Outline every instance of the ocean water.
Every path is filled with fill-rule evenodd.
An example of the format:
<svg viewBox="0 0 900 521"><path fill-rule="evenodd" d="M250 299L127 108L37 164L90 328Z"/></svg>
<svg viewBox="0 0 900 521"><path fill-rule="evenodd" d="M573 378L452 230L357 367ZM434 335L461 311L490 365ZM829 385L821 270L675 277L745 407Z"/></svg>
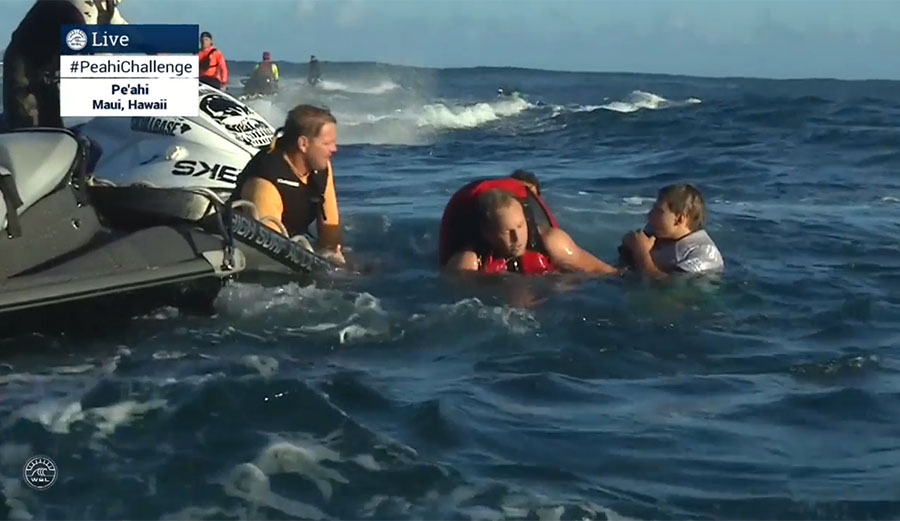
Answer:
<svg viewBox="0 0 900 521"><path fill-rule="evenodd" d="M896 519L900 514L900 143L900 83L881 81L714 79L624 74L589 74L502 69L422 70L371 64L324 64L321 89L305 86L302 67L283 65L284 87L276 99L251 102L277 126L289 108L303 101L329 106L339 119L339 150L333 161L349 253L361 274L268 287L234 283L221 291L214 317L190 316L168 308L134 319L127 330L76 338L30 335L0 342L0 516L19 519ZM725 256L728 271L718 280L657 284L637 279L536 278L463 285L435 272L438 220L451 193L474 177L506 175L517 167L534 170L561 225L584 247L611 262L624 232L641 227L658 189L668 183L695 182L708 201L709 231ZM22 465L35 453L51 457L58 466L58 480L48 491L31 491L22 480ZM497 99L500 85L520 90L524 100ZM249 66L234 64L233 88Z"/></svg>

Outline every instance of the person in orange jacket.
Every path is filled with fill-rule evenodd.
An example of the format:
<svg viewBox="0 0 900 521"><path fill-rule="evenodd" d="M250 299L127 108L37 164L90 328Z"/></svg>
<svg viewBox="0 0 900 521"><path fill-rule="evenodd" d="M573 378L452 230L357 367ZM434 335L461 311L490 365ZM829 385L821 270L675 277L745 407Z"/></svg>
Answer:
<svg viewBox="0 0 900 521"><path fill-rule="evenodd" d="M213 46L212 35L208 32L204 31L201 35L201 48L198 53L199 63L199 80L202 82L224 91L226 87L228 79L228 72L226 60L221 52Z"/></svg>

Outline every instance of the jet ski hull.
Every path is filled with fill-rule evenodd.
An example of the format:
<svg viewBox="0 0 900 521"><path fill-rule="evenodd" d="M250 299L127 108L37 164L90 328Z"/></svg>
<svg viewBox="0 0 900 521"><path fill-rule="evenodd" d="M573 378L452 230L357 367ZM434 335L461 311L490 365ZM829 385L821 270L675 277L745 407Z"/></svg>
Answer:
<svg viewBox="0 0 900 521"><path fill-rule="evenodd" d="M199 312L211 312L213 302L229 276L240 271L246 265L241 251L234 252L231 266L226 266L221 240L198 231L183 231L170 227L154 227L127 234L104 232L82 248L0 281L0 325L4 336L30 331L53 331L101 328L167 306Z"/></svg>
<svg viewBox="0 0 900 521"><path fill-rule="evenodd" d="M167 305L209 309L224 282L246 266L241 252L228 249L221 237L194 229L158 225L132 230L117 229L96 211L87 188L83 167L87 153L71 132L55 129L31 129L0 134L0 160L8 172L2 184L7 191L16 190L15 197L4 197L0 244L0 337L30 331L66 330L91 324L88 328L101 329L106 325Z"/></svg>
<svg viewBox="0 0 900 521"><path fill-rule="evenodd" d="M229 242L242 252L246 260L246 266L237 277L238 280L262 280L254 276L261 273L295 276L333 272L336 268L334 264L314 252L308 244L292 240L266 226L261 222L237 210L226 211L226 205L205 191L186 189L166 189L141 186L91 186L91 197L98 209L110 223L125 230L157 225L194 226Z"/></svg>
<svg viewBox="0 0 900 521"><path fill-rule="evenodd" d="M262 98L272 98L278 95L279 90L278 83L274 81L266 82L253 82L252 78L241 79L244 88L241 94L236 98L241 101L245 101Z"/></svg>

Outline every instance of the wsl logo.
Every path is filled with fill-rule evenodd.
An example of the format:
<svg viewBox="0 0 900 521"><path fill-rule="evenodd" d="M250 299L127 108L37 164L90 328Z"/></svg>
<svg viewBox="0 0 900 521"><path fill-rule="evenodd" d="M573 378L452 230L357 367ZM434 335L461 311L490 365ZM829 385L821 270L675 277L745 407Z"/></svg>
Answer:
<svg viewBox="0 0 900 521"><path fill-rule="evenodd" d="M68 47L73 51L81 51L87 46L88 38L86 32L80 29L72 29L67 34L65 40Z"/></svg>
<svg viewBox="0 0 900 521"><path fill-rule="evenodd" d="M37 490L43 490L47 489L53 485L57 478L57 468L55 462L46 456L36 456L27 461L23 469L23 477L26 483L31 487Z"/></svg>
<svg viewBox="0 0 900 521"><path fill-rule="evenodd" d="M104 52L127 51L130 46L130 36L127 34L119 34L129 29L121 26L113 26L110 31L105 30L101 32L91 29L73 28L66 33L65 38L66 45L71 51L78 52L83 50L90 46L92 50L102 48Z"/></svg>

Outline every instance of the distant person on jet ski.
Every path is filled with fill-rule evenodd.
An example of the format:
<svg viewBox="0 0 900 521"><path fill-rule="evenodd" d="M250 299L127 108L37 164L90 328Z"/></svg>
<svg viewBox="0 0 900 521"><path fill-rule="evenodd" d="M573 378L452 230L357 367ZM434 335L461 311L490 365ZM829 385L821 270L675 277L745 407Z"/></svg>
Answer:
<svg viewBox="0 0 900 521"><path fill-rule="evenodd" d="M517 99L521 99L523 96L521 92L517 90L506 87L499 87L497 93L498 91L498 97L507 97Z"/></svg>
<svg viewBox="0 0 900 521"><path fill-rule="evenodd" d="M221 51L214 47L211 33L204 31L201 35L201 48L198 53L199 63L199 81L221 90L226 90L228 78L228 72L227 63Z"/></svg>
<svg viewBox="0 0 900 521"><path fill-rule="evenodd" d="M271 55L269 51L264 51L262 57L262 61L256 65L246 86L245 94L272 94L278 91L278 86L279 74L277 64L271 61Z"/></svg>
<svg viewBox="0 0 900 521"><path fill-rule="evenodd" d="M308 68L308 83L311 85L315 85L321 82L321 73L319 63L315 55L311 55Z"/></svg>
<svg viewBox="0 0 900 521"><path fill-rule="evenodd" d="M3 104L7 129L11 130L30 127L42 127L65 128L60 113L59 71L60 53L60 26L69 24L88 25L111 23L118 14L116 10L117 0L96 0L89 5L84 2L52 0L37 0L21 21L12 35L3 57Z"/></svg>
<svg viewBox="0 0 900 521"><path fill-rule="evenodd" d="M337 150L337 122L333 115L324 109L309 105L298 105L287 114L286 120L269 149L262 150L254 156L239 175L231 200L244 200L254 202L260 218L271 217L281 222L291 238L306 233L310 224L317 222L317 252L341 264L345 264L341 249L343 240L339 220L339 213L330 158ZM270 228L281 231L275 223L264 221Z"/></svg>
<svg viewBox="0 0 900 521"><path fill-rule="evenodd" d="M530 188L516 178L480 180L468 184L453 196L445 209L441 227L441 250L439 254L441 265L452 271L475 271L491 274L508 272L535 275L558 271L600 274L619 274L619 270L595 257L578 246L566 232L559 228L543 203L535 194L537 187ZM542 219L550 222L547 226L538 225L536 213L543 213Z"/></svg>
<svg viewBox="0 0 900 521"><path fill-rule="evenodd" d="M517 100L521 100L529 102L527 103L532 103L536 106L543 106L546 104L544 102L539 100L533 102L526 100L521 92L516 90L511 90L507 88L501 87L497 91L497 97L502 99Z"/></svg>

